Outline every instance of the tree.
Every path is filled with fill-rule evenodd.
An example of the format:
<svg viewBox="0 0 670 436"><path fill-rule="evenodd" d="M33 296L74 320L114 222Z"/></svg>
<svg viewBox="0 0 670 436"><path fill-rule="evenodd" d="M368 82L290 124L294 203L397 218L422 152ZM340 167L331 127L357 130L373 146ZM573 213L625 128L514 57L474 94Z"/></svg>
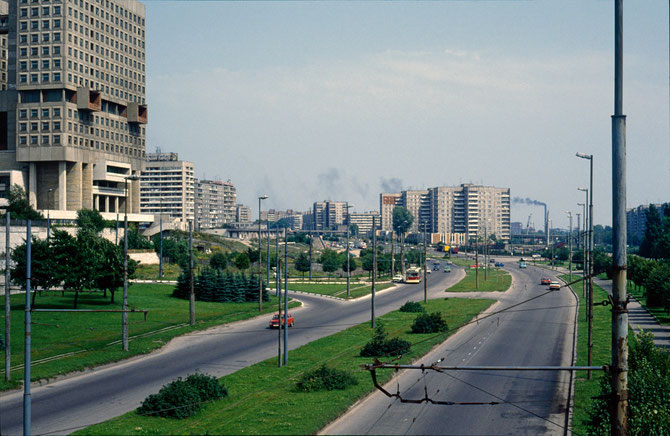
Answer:
<svg viewBox="0 0 670 436"><path fill-rule="evenodd" d="M359 232L359 228L357 224L351 224L349 227L350 235L353 236L357 236Z"/></svg>
<svg viewBox="0 0 670 436"><path fill-rule="evenodd" d="M79 228L82 229L88 229L93 231L97 233L101 232L104 228L112 226L110 225L112 224L103 218L99 211L91 209L82 209L77 212L77 217L76 221Z"/></svg>
<svg viewBox="0 0 670 436"><path fill-rule="evenodd" d="M401 237L401 271L403 275L405 275L404 246L405 235L410 228L414 220L413 215L404 207L397 206L393 210L393 214L392 218L394 231Z"/></svg>
<svg viewBox="0 0 670 436"><path fill-rule="evenodd" d="M354 258L350 256L349 259L349 272L355 271L358 266L356 261L355 258ZM345 254L342 264L341 269L346 272L347 272L347 259Z"/></svg>
<svg viewBox="0 0 670 436"><path fill-rule="evenodd" d="M259 251L258 249L254 249L250 247L251 248L247 248L246 253L250 263L254 263L259 261Z"/></svg>
<svg viewBox="0 0 670 436"><path fill-rule="evenodd" d="M50 246L47 241L32 237L31 244L31 286L34 291L41 290L45 290L57 284L54 279L53 271L56 267L50 252ZM11 270L11 281L15 284L21 286L25 286L26 282L26 253L27 249L26 242L12 249L11 256L14 266ZM32 296L32 304L35 305L36 291Z"/></svg>
<svg viewBox="0 0 670 436"><path fill-rule="evenodd" d="M24 189L18 185L14 184L10 189L8 199L8 206L6 210L11 213L11 219L28 220L44 220L44 216L38 212L31 206Z"/></svg>
<svg viewBox="0 0 670 436"><path fill-rule="evenodd" d="M114 299L115 293L118 288L123 286L123 252L122 247L116 245L110 241L102 238L99 248L100 262L97 276L95 280L95 286L105 292L110 291L110 302L114 304ZM137 262L132 259L128 259L128 274L130 278L133 275L136 268Z"/></svg>
<svg viewBox="0 0 670 436"><path fill-rule="evenodd" d="M319 259L319 263L321 263L324 272L334 272L339 268L341 264L339 260L339 257L336 251L329 249L325 249L321 255Z"/></svg>
<svg viewBox="0 0 670 436"><path fill-rule="evenodd" d="M295 269L303 274L303 280L304 278L304 273L309 271L310 269L310 262L309 257L306 252L301 252L297 257L295 260Z"/></svg>
<svg viewBox="0 0 670 436"><path fill-rule="evenodd" d="M650 306L662 306L667 305L670 301L670 264L658 264L650 273L645 283L647 291L647 304Z"/></svg>
<svg viewBox="0 0 670 436"><path fill-rule="evenodd" d="M225 254L221 252L216 252L218 253L214 253L210 259L210 263L209 264L211 268L216 269L214 270L219 269L224 270L227 266L227 258Z"/></svg>
<svg viewBox="0 0 670 436"><path fill-rule="evenodd" d="M650 204L646 214L646 227L643 239L639 249L639 254L644 257L658 259L659 255L658 244L661 240L663 236L663 224L659 212L653 204Z"/></svg>
<svg viewBox="0 0 670 436"><path fill-rule="evenodd" d="M235 265L238 269L243 270L247 269L250 267L251 263L250 259L247 253L248 252L242 252L238 253L235 259Z"/></svg>

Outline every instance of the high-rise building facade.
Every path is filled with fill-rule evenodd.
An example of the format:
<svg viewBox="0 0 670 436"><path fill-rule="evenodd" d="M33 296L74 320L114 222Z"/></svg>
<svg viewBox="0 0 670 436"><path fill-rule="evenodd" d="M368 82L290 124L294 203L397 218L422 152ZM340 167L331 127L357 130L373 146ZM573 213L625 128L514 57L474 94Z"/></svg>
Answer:
<svg viewBox="0 0 670 436"><path fill-rule="evenodd" d="M350 226L355 225L357 226L359 235L367 235L371 233L373 226L373 219L374 221L374 225L377 230L381 229L380 228L380 214L375 211L358 213L353 212L348 215L348 223Z"/></svg>
<svg viewBox="0 0 670 436"><path fill-rule="evenodd" d="M235 222L250 222L251 220L251 211L250 207L241 204L237 204L236 207L236 217Z"/></svg>
<svg viewBox="0 0 670 436"><path fill-rule="evenodd" d="M312 224L315 230L324 230L331 229L339 225L344 224L345 220L346 210L347 203L342 201L332 201L328 200L321 202L316 202L313 204L312 217Z"/></svg>
<svg viewBox="0 0 670 436"><path fill-rule="evenodd" d="M641 243L646 230L647 214L650 205L640 205L640 206L627 210L626 216L627 228L627 238L630 243L636 245ZM655 208L657 209L660 216L663 217L665 213L664 204L654 204Z"/></svg>
<svg viewBox="0 0 670 436"><path fill-rule="evenodd" d="M196 196L196 220L198 228L221 228L224 224L235 222L237 206L236 201L236 188L230 181L196 180L195 186Z"/></svg>
<svg viewBox="0 0 670 436"><path fill-rule="evenodd" d="M394 194L384 193L380 195L381 220L385 230L392 230L392 212L394 207L399 206L406 207L415 218L409 232L420 232L425 229L429 233L448 235L446 242L462 239L462 234L467 239L476 235L494 234L500 239L509 240L510 234L510 192L508 188L501 188L468 184L464 184L456 187L437 187L424 190L412 190Z"/></svg>
<svg viewBox="0 0 670 436"><path fill-rule="evenodd" d="M176 221L178 227L183 230L188 229L188 222L194 219L195 198L194 169L193 163L179 160L177 153L148 153L145 168L141 174L140 183L141 213L169 215L171 219Z"/></svg>
<svg viewBox="0 0 670 436"><path fill-rule="evenodd" d="M0 92L0 176L7 186L18 184L26 189L30 203L41 210L74 211L83 208L94 208L103 212L124 212L127 200L128 212L139 213L139 182L127 179L141 172L145 156L145 127L147 120L145 77L145 6L134 0L14 0L9 2L7 10L7 90Z"/></svg>

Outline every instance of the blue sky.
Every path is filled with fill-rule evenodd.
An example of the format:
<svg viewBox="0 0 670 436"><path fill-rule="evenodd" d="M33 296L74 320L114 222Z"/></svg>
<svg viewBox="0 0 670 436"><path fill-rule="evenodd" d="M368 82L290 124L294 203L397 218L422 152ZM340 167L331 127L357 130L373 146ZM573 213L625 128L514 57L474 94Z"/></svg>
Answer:
<svg viewBox="0 0 670 436"><path fill-rule="evenodd" d="M575 188L588 184L588 163L573 156L578 151L595 154L594 198L596 223L611 223L611 116L613 109L613 0L553 1L293 2L147 1L147 98L150 109L146 151L177 151L182 159L195 162L197 177L229 179L238 187L238 201L254 208L258 194L270 194L263 207L307 210L312 202L327 199L351 201L358 211L378 209L378 193L389 188L421 188L470 182L510 187L513 196L547 201L554 225L567 227L566 209L576 213L584 195ZM660 0L625 1L624 24L624 111L627 117L628 205L670 200L670 141L668 131L668 3ZM511 218L525 223L530 212L539 227L541 209L514 205Z"/></svg>

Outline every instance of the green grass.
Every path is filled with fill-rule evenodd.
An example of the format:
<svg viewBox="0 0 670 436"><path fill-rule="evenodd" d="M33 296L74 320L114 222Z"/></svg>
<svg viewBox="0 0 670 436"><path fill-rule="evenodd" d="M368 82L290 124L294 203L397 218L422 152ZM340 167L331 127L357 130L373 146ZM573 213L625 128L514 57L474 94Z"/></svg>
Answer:
<svg viewBox="0 0 670 436"><path fill-rule="evenodd" d="M314 293L324 295L334 296L342 298L346 298L346 282L344 283L331 284L307 283L289 283L289 290ZM371 293L371 285L362 285L359 283L350 283L350 292L351 298L356 298ZM376 284L376 290L379 291L393 286L393 284L387 283L382 283L380 284Z"/></svg>
<svg viewBox="0 0 670 436"><path fill-rule="evenodd" d="M207 404L197 416L182 420L140 416L133 412L83 430L79 434L272 434L314 434L347 410L352 404L374 390L369 373L361 368L362 364L371 363L373 359L358 357L359 350L372 336L373 330L365 323L325 338L312 342L289 353L289 366L278 369L275 357L221 378L230 393L227 398ZM412 347L411 352L400 359L398 363L408 363L424 355L434 346L444 341L447 335L412 334L408 331L417 314L395 311L379 318L391 336L400 336L418 344ZM358 384L342 391L327 391L304 393L295 391L295 383L304 372L325 364L349 372L358 380ZM429 301L425 308L430 312L440 311L451 327L459 326L492 304L495 300L473 300L452 298ZM378 380L383 383L389 380L393 374L391 370L378 372Z"/></svg>
<svg viewBox="0 0 670 436"><path fill-rule="evenodd" d="M587 380L587 371L578 371L575 378L574 411L572 422L573 435L586 434L586 426L583 421L588 418L588 412L592 397L600 395L600 378L604 375L602 371L592 371L592 380ZM597 365L609 364L611 359L611 314L609 306L594 306L592 364ZM582 281L572 284L573 289L580 299L578 326L577 366L588 365L587 355L588 351L588 328L585 316L586 307L585 300L582 296ZM594 304L607 299L607 293L601 288L594 284ZM565 275L561 277L567 281L570 275ZM573 273L573 280L576 278Z"/></svg>
<svg viewBox="0 0 670 436"><path fill-rule="evenodd" d="M479 269L479 288L476 287L476 269L465 269L466 277L445 291L446 292L502 292L507 291L511 285L511 277L509 273L501 269L493 268L489 268L486 281L484 278L485 274L483 269Z"/></svg>
<svg viewBox="0 0 670 436"><path fill-rule="evenodd" d="M670 325L670 313L666 313L663 307L651 307L647 305L646 291L644 287L636 288L633 283L629 281L628 292L631 296L635 297L646 310L650 313L654 315L660 324L666 325Z"/></svg>
<svg viewBox="0 0 670 436"><path fill-rule="evenodd" d="M159 264L139 264L137 267L133 276L134 279L147 280L159 280ZM163 263L163 276L162 280L177 280L181 270L179 266L175 264Z"/></svg>
<svg viewBox="0 0 670 436"><path fill-rule="evenodd" d="M32 312L32 358L31 381L45 379L147 353L159 348L176 336L217 325L253 317L259 314L258 303L224 303L196 302L196 326L189 326L189 301L170 297L174 285L137 284L129 286L129 307L149 310L146 322L142 313L129 313L129 334L131 339L128 352L123 352L118 342L121 337L121 313L76 313ZM24 372L14 366L23 364L25 294L12 295L11 332L12 369L10 383L4 380L5 353L0 357L1 369L0 391L20 386ZM92 294L80 293L78 309L121 309L122 292L117 291L114 305L100 293ZM36 307L72 309L74 297L71 293L62 298L60 291L49 295L37 296ZM263 313L274 312L276 299L271 295L271 300L263 305ZM67 353L77 353L70 356L39 364L39 360ZM4 297L1 311L4 315ZM133 339L135 335L148 335Z"/></svg>

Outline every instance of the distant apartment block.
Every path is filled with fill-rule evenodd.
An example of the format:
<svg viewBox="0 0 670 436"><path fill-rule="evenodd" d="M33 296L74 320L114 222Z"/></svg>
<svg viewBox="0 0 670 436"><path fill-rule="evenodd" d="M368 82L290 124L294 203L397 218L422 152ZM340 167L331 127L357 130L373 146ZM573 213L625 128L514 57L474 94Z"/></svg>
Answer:
<svg viewBox="0 0 670 436"><path fill-rule="evenodd" d="M237 204L236 207L236 219L235 221L239 223L243 223L250 222L251 220L251 211L250 207L241 204Z"/></svg>
<svg viewBox="0 0 670 436"><path fill-rule="evenodd" d="M518 235L522 233L523 225L521 222L511 222L511 234L514 235Z"/></svg>
<svg viewBox="0 0 670 436"><path fill-rule="evenodd" d="M267 221L271 223L276 222L280 220L286 220L288 224L291 229L301 229L303 224L303 213L290 209L283 211L272 209L261 212L261 219L263 222Z"/></svg>
<svg viewBox="0 0 670 436"><path fill-rule="evenodd" d="M342 201L333 201L327 200L322 202L314 202L312 210L312 223L314 230L324 230L336 228L337 226L345 223L346 207L347 203Z"/></svg>
<svg viewBox="0 0 670 436"><path fill-rule="evenodd" d="M644 236L646 229L647 213L649 209L649 205L640 205L640 206L627 210L626 214L627 216L627 236L630 243L635 245L640 244ZM654 204L659 213L662 218L666 212L663 204Z"/></svg>
<svg viewBox="0 0 670 436"><path fill-rule="evenodd" d="M144 170L141 174L140 183L140 207L142 213L161 214L168 214L172 220L176 221L179 228L183 230L188 229L188 222L194 219L195 196L194 169L193 163L179 160L177 153L148 153Z"/></svg>
<svg viewBox="0 0 670 436"><path fill-rule="evenodd" d="M373 218L375 223L375 227L378 231L380 228L380 216L379 212L371 211L372 212L354 213L350 213L348 222L350 226L352 225L356 225L358 229L358 234L363 235L371 234L373 226Z"/></svg>
<svg viewBox="0 0 670 436"><path fill-rule="evenodd" d="M437 187L424 190L410 190L399 193L380 193L380 203L382 230L391 231L393 207L400 206L406 207L415 218L409 233L426 231L430 233L445 235L444 242L459 241L465 235L466 240L478 234L483 236L485 232L496 235L499 239L510 240L510 189L468 184L463 184L456 187Z"/></svg>
<svg viewBox="0 0 670 436"><path fill-rule="evenodd" d="M126 179L142 172L145 155L145 127L147 120L145 77L145 5L133 0L75 1L55 0L18 0L9 2L0 0L0 183L6 190L15 183L26 189L30 203L39 210L74 211L83 208L94 208L103 212L123 212L126 208L131 213L140 213L139 182L130 180L126 191Z"/></svg>
<svg viewBox="0 0 670 436"><path fill-rule="evenodd" d="M195 184L196 196L196 220L198 229L215 228L221 228L224 224L235 222L237 209L236 198L236 188L230 181L196 180Z"/></svg>

